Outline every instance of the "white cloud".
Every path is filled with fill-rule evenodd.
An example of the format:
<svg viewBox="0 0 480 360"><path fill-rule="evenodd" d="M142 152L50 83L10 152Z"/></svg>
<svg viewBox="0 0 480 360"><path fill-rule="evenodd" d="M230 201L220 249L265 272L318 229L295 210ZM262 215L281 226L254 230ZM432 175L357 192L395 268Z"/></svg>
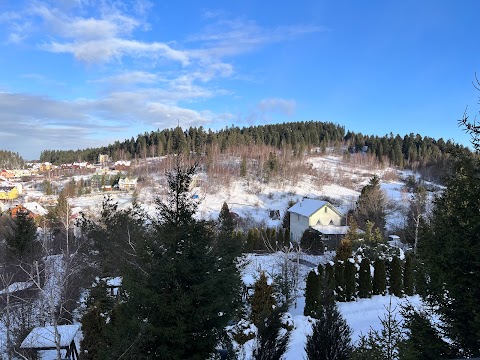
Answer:
<svg viewBox="0 0 480 360"><path fill-rule="evenodd" d="M291 116L294 115L296 107L296 102L293 100L274 98L265 99L261 100L257 106L258 110L263 113L271 112L275 112L280 113L287 116Z"/></svg>
<svg viewBox="0 0 480 360"><path fill-rule="evenodd" d="M129 71L111 76L91 81L95 83L110 83L115 85L136 84L154 84L161 81L166 81L157 74L143 71Z"/></svg>
<svg viewBox="0 0 480 360"><path fill-rule="evenodd" d="M185 65L189 63L188 55L184 52L176 50L165 44L156 42L148 43L132 40L116 38L103 39L77 42L66 43L52 42L41 47L47 50L56 53L72 53L77 60L87 63L91 63L108 62L114 60L121 60L122 56L161 58L165 58L178 61Z"/></svg>
<svg viewBox="0 0 480 360"><path fill-rule="evenodd" d="M271 98L267 98L259 101L255 108L251 110L249 114L245 117L247 123L251 125L255 124L259 121L263 122L270 121L275 118L278 118L279 115L285 117L291 117L295 114L296 106L296 102L291 99Z"/></svg>
<svg viewBox="0 0 480 360"><path fill-rule="evenodd" d="M178 120L183 127L206 125L214 122L221 117L225 118L227 114L218 115L208 110L196 110L180 106L176 103L186 96L179 93L173 94L167 91L147 89L142 91L130 92L117 92L98 99L77 99L69 101L62 101L47 97L29 94L15 93L0 93L0 126L2 130L0 134L0 143L4 148L19 152L29 158L39 158L38 149L67 149L100 146L99 139L103 145L106 139L124 139L155 128L166 128L176 126Z"/></svg>
<svg viewBox="0 0 480 360"><path fill-rule="evenodd" d="M209 55L215 57L233 56L254 50L262 45L283 41L290 40L301 35L318 32L327 31L325 27L310 25L303 25L281 26L270 28L263 28L253 21L246 20L242 18L238 18L231 20L222 19L206 27L201 34L191 37L189 41L198 41L207 45L200 49L192 52L198 56L204 56Z"/></svg>

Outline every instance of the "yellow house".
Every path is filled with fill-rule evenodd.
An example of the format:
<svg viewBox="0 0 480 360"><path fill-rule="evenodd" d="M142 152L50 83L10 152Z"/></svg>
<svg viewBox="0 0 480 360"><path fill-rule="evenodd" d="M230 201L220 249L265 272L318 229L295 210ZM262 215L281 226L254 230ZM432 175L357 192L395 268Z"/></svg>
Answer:
<svg viewBox="0 0 480 360"><path fill-rule="evenodd" d="M18 198L19 194L18 189L15 187L0 187L0 200L13 200L17 198Z"/></svg>
<svg viewBox="0 0 480 360"><path fill-rule="evenodd" d="M341 212L328 202L320 200L304 198L304 199L293 206L287 211L290 212L290 231L292 240L296 241L300 240L305 230L317 226L328 226L341 227L343 217L343 213Z"/></svg>
<svg viewBox="0 0 480 360"><path fill-rule="evenodd" d="M40 164L39 171L41 171L42 172L51 170L52 166L52 164L48 162L47 162Z"/></svg>

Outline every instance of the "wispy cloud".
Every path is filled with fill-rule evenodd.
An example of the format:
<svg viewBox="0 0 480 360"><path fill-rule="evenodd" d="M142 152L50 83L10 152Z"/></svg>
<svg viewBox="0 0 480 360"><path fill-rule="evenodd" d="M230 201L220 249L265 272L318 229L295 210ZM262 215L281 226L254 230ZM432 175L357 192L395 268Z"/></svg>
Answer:
<svg viewBox="0 0 480 360"><path fill-rule="evenodd" d="M203 16L208 25L198 33L187 38L171 41L145 41L140 34L151 29L147 19L152 2L140 0L134 2L77 0L36 1L30 2L21 12L0 14L0 23L8 26L5 40L11 43L28 42L39 50L57 54L68 54L88 68L102 69L90 73L87 82L90 92L88 96L67 101L48 96L6 92L0 93L0 121L2 128L0 144L16 143L20 137L29 145L42 143L41 148L71 148L72 144L79 147L91 146L97 138L112 138L112 134L129 137L137 133L135 129L173 127L179 119L184 127L213 124L239 118L239 114L219 113L203 108L201 102L229 94L238 95L218 80L239 77L231 57L249 52L268 44L291 40L299 36L325 31L323 27L307 25L263 27L255 22L241 17L232 19L223 10L204 11ZM253 121L270 119L274 115L291 117L295 112L296 104L293 99L265 98L255 105L247 118ZM45 84L50 80L45 75L28 73L21 76ZM64 85L50 82L48 87ZM252 75L243 73L244 79Z"/></svg>
<svg viewBox="0 0 480 360"><path fill-rule="evenodd" d="M296 107L296 102L293 100L274 98L265 99L261 100L257 106L257 108L260 112L265 113L274 112L279 113L283 115L290 116L294 115Z"/></svg>
<svg viewBox="0 0 480 360"><path fill-rule="evenodd" d="M295 113L296 109L296 103L293 99L271 98L267 98L259 101L246 117L247 123L251 125L272 120L279 117L283 118L288 117L288 118L292 117Z"/></svg>
<svg viewBox="0 0 480 360"><path fill-rule="evenodd" d="M320 32L327 31L327 28L314 25L302 25L280 26L269 28L262 27L253 21L242 18L231 19L222 18L209 25L199 34L190 37L189 41L203 43L202 48L195 51L193 53L200 56L204 56L207 54L217 57L233 56L254 50L260 46L271 43L290 40L302 35ZM217 17L212 15L211 17Z"/></svg>

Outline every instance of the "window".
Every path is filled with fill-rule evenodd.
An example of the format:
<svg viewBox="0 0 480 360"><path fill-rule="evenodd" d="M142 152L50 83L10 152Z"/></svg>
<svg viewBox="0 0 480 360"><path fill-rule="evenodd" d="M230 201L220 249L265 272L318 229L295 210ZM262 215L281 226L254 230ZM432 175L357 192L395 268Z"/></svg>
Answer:
<svg viewBox="0 0 480 360"><path fill-rule="evenodd" d="M327 213L327 207L325 205L325 213Z"/></svg>

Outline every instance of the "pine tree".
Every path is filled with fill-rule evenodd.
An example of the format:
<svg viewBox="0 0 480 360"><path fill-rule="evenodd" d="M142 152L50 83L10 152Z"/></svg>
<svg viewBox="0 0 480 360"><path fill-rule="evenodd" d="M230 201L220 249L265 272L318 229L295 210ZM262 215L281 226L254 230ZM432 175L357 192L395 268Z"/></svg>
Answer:
<svg viewBox="0 0 480 360"><path fill-rule="evenodd" d="M377 257L374 263L374 267L373 286L372 286L374 295L385 295L386 291L386 271L385 262L383 258Z"/></svg>
<svg viewBox="0 0 480 360"><path fill-rule="evenodd" d="M318 319L314 324L312 335L307 336L307 341L305 347L308 360L314 360L320 359L327 360L344 360L349 359L352 351L351 338L352 331L342 317L335 304L331 303L322 310Z"/></svg>
<svg viewBox="0 0 480 360"><path fill-rule="evenodd" d="M390 281L389 293L395 295L393 296L402 297L403 293L402 291L403 287L402 280L402 266L400 260L397 256L394 256L391 262L390 266L389 283Z"/></svg>
<svg viewBox="0 0 480 360"><path fill-rule="evenodd" d="M345 261L352 256L352 243L350 239L346 238L342 239L336 251L336 259L339 260Z"/></svg>
<svg viewBox="0 0 480 360"><path fill-rule="evenodd" d="M89 296L87 299L87 310L83 315L81 320L83 337L81 343L82 352L81 357L82 360L90 360L101 359L105 355L104 351L108 347L107 326L107 321L112 315L113 305L114 307L113 299L108 296L105 281L101 281L92 288Z"/></svg>
<svg viewBox="0 0 480 360"><path fill-rule="evenodd" d="M480 309L477 302L480 297L480 233L479 229L480 215L478 201L480 197L480 162L477 157L466 154L456 154L456 159L445 189L435 202L430 224L422 228L418 250L419 258L417 264L422 266L422 272L426 273L426 293L420 295L431 307L436 308L444 326L446 337L461 350L461 357L480 357Z"/></svg>
<svg viewBox="0 0 480 360"><path fill-rule="evenodd" d="M426 312L416 310L411 304L402 309L401 313L404 320L404 327L406 330L406 335L404 340L399 343L399 360L422 360L451 359L454 355L448 343L443 340L441 335L431 322L430 317Z"/></svg>
<svg viewBox="0 0 480 360"><path fill-rule="evenodd" d="M335 290L336 286L335 281L335 273L334 264L330 262L328 262L325 267L324 288L324 295L322 301L323 305L330 304L328 303L333 303L335 300Z"/></svg>
<svg viewBox="0 0 480 360"><path fill-rule="evenodd" d="M129 298L117 305L115 320L108 325L110 358L122 357L144 359L155 357L174 359L203 359L211 356L219 340L219 335L236 311L237 301L240 291L236 287L238 274L234 267L219 258L214 226L210 223L197 220L194 215L197 207L196 199L191 198L188 189L196 167L183 168L177 156L174 172L167 173L167 182L169 186L169 196L165 202L157 200L158 217L154 223L154 227L144 229L143 240L135 249L137 258L127 264L123 278L123 287Z"/></svg>
<svg viewBox="0 0 480 360"><path fill-rule="evenodd" d="M234 219L232 215L226 202L224 202L222 206L222 208L219 214L218 220L220 228L221 231L226 233L233 232L233 231L235 227Z"/></svg>
<svg viewBox="0 0 480 360"><path fill-rule="evenodd" d="M351 242L358 239L358 226L355 217L350 215L349 217L348 215L348 225L349 227L346 234L344 238L344 240L348 240Z"/></svg>
<svg viewBox="0 0 480 360"><path fill-rule="evenodd" d="M370 262L368 258L363 258L360 264L359 277L359 283L358 296L361 298L367 298L371 297L372 287L371 275L370 268Z"/></svg>
<svg viewBox="0 0 480 360"><path fill-rule="evenodd" d="M359 227L365 227L367 220L372 221L375 227L383 231L385 227L385 196L380 187L379 177L374 176L367 185L363 188L359 197L355 211L355 216L357 220Z"/></svg>
<svg viewBox="0 0 480 360"><path fill-rule="evenodd" d="M397 360L399 351L400 344L403 339L402 333L403 325L401 321L397 319L395 311L390 302L385 314L384 318L380 319L382 327L380 331L370 328L368 334L361 337L352 357L355 360Z"/></svg>
<svg viewBox="0 0 480 360"><path fill-rule="evenodd" d="M355 299L356 297L356 274L357 272L355 264L353 258L349 258L345 263L345 297L346 301L351 301Z"/></svg>
<svg viewBox="0 0 480 360"><path fill-rule="evenodd" d="M242 160L240 166L240 176L242 177L246 177L247 173L247 161L246 157L242 157Z"/></svg>
<svg viewBox="0 0 480 360"><path fill-rule="evenodd" d="M304 316L310 316L316 318L318 316L321 306L320 278L317 274L315 270L311 270L307 276L305 292L305 299Z"/></svg>
<svg viewBox="0 0 480 360"><path fill-rule="evenodd" d="M26 256L34 254L38 245L36 241L37 226L27 210L21 209L17 211L16 216L12 219L10 219L5 236L8 257L12 260L25 260Z"/></svg>
<svg viewBox="0 0 480 360"><path fill-rule="evenodd" d="M409 296L413 296L415 292L414 279L415 281L415 261L414 256L411 252L406 255L405 263L403 281L403 287L405 295Z"/></svg>
<svg viewBox="0 0 480 360"><path fill-rule="evenodd" d="M288 345L290 337L290 333L283 328L282 319L283 309L279 307L273 310L268 317L257 324L258 330L256 344L253 350L253 354L252 358L255 360L281 360L288 349Z"/></svg>
<svg viewBox="0 0 480 360"><path fill-rule="evenodd" d="M264 320L270 316L272 312L276 305L276 301L274 295L274 290L273 286L268 284L267 278L264 272L262 272L259 278L254 285L254 293L251 299L251 319L254 324L258 326L263 323Z"/></svg>

